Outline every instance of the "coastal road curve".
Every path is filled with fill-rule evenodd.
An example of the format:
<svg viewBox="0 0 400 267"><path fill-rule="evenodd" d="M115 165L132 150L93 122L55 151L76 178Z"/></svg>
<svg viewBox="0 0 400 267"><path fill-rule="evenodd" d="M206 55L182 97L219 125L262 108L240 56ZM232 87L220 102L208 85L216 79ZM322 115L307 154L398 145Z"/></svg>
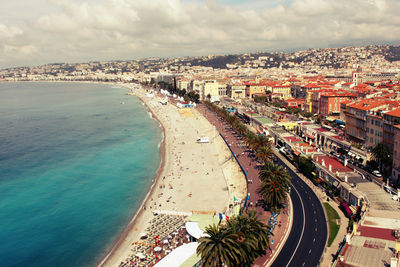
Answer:
<svg viewBox="0 0 400 267"><path fill-rule="evenodd" d="M292 185L290 193L293 205L293 223L291 231L285 244L277 257L271 266L273 267L292 266L318 266L321 257L323 253L327 238L327 227L326 220L323 208L318 198L305 182L300 179L289 167L278 158L279 164L285 166L292 177Z"/></svg>

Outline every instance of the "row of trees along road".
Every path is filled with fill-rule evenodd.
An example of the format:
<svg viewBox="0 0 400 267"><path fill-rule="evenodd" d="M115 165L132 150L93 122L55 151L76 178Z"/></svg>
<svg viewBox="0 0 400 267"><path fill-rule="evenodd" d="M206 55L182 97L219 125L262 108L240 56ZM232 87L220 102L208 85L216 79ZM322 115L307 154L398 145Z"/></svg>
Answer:
<svg viewBox="0 0 400 267"><path fill-rule="evenodd" d="M226 224L212 225L206 228L207 236L200 238L197 253L201 256L203 266L251 266L257 257L264 254L269 245L269 241L268 226L258 219L254 210L250 210L247 214L242 213L227 220ZM274 156L271 144L266 137L258 135L250 131L240 120L237 116L231 114L226 110L217 106L209 101L204 101L205 105L226 120L247 145L252 155L258 162L261 166L259 173L261 184L257 191L268 207L275 212L279 212L286 200L291 182L291 177L287 171L282 167L271 162Z"/></svg>

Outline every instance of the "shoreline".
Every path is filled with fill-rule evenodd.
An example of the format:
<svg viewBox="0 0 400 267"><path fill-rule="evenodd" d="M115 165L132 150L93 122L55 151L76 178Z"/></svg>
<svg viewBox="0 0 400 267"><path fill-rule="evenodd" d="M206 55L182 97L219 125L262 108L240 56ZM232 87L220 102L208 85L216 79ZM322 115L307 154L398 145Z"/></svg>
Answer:
<svg viewBox="0 0 400 267"><path fill-rule="evenodd" d="M165 107L158 102L162 99L157 96L150 98L146 96L146 88L141 86L137 90L138 83L97 82L91 81L72 81L78 83L93 83L126 89L127 94L138 98L143 104L153 119L159 123L162 133L162 139L159 145L161 159L160 164L147 193L132 217L124 228L104 250L98 254L93 264L97 266L119 266L131 253L132 243L139 240L140 233L145 232L153 215L153 211L162 210L190 214L196 214L222 212L226 212L233 201L233 196L244 199L246 195L246 182L244 176L236 162L229 160L231 154L227 146L219 135L212 137L213 128L209 121L197 110L192 108L187 113L169 102ZM199 144L195 142L196 138L205 135L210 136L210 144ZM29 81L33 82L58 82L56 81ZM71 83L68 81L57 81L64 83Z"/></svg>
<svg viewBox="0 0 400 267"><path fill-rule="evenodd" d="M129 235L132 231L138 218L143 215L144 211L143 209L144 205L148 202L149 197L154 193L155 187L161 175L165 165L165 148L166 132L163 124L157 116L144 100L140 96L135 95L145 106L148 111L152 114L152 118L156 120L159 124L162 130L162 138L159 149L160 155L160 164L156 174L152 181L154 181L151 186L145 197L139 206L139 208L134 215L119 237L118 237L116 242L110 246L111 250L104 256L102 257L100 262L96 263L96 266L103 266L113 255L117 251L118 251L125 241L125 240ZM123 87L131 91L129 87L121 86Z"/></svg>
<svg viewBox="0 0 400 267"><path fill-rule="evenodd" d="M153 210L163 209L169 211L188 213L207 212L226 212L233 201L233 196L244 198L246 194L245 178L236 162L226 160L230 155L229 149L220 136L216 136L212 143L203 145L195 143L196 134L205 133L212 134L212 126L207 119L200 114L196 109L191 110L192 116L187 118L180 113L180 109L170 103L166 106L159 104L157 95L153 98L147 98L145 88L137 89L132 88L135 84L113 84L127 89L144 104L154 119L160 123L163 133L163 138L160 146L161 162L157 175L150 189L137 212L111 249L100 262L98 266L119 266L131 253L132 243L139 240L139 233L144 232L153 216ZM153 200L156 205L152 210ZM166 188L167 183L170 188Z"/></svg>

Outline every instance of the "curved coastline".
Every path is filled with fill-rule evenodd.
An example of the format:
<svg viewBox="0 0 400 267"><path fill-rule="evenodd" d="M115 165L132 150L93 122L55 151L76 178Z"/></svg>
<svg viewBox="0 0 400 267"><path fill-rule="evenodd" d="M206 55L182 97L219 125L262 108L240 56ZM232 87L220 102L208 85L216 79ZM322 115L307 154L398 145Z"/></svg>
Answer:
<svg viewBox="0 0 400 267"><path fill-rule="evenodd" d="M146 108L152 115L152 119L154 119L158 122L161 127L162 133L162 138L159 149L161 158L160 164L156 174L152 181L154 181L151 186L150 189L143 200L135 214L132 218L129 223L125 228L123 232L117 237L116 242L111 246L111 250L103 257L102 257L101 261L96 264L96 266L106 266L107 261L111 258L114 253L119 250L122 245L126 242L126 239L133 230L136 223L136 219L143 215L144 211L143 207L146 203L151 195L154 193L155 187L160 177L165 165L165 147L166 133L164 125L158 117L144 100L140 96L136 95L137 98L144 104ZM128 87L124 87L128 89Z"/></svg>
<svg viewBox="0 0 400 267"><path fill-rule="evenodd" d="M95 83L126 88L144 104L151 115L161 126L162 138L159 144L160 154L160 164L149 189L138 209L123 230L106 249L99 253L94 264L98 266L119 266L131 253L132 242L137 241L141 232L145 231L153 215L151 207L153 200L163 204L162 209L169 210L175 210L186 213L208 211L214 211L225 212L233 200L233 196L243 199L246 195L246 185L244 176L236 162L227 160L231 155L228 148L219 135L215 136L211 144L195 144L196 136L207 134L212 136L213 128L209 121L196 110L192 109L192 118L185 118L178 108L171 104L164 106L157 104L159 100L157 96L153 99L147 98L144 89L134 89L130 83L84 82L80 81L76 83ZM173 196L174 203L166 203L167 195ZM173 184L174 188L165 188L168 183ZM165 194L161 197L156 195L161 192ZM56 82L54 81L39 81L43 82ZM164 185L163 189L159 186ZM68 83L68 81L59 81Z"/></svg>
<svg viewBox="0 0 400 267"><path fill-rule="evenodd" d="M161 126L163 134L162 142L160 146L161 161L157 176L139 209L110 251L99 264L99 266L117 266L130 255L132 242L139 240L140 233L144 232L150 220L153 216L151 209L153 202L157 202L155 208L162 204L162 209L184 212L194 212L208 210L224 212L233 201L233 195L240 198L245 196L245 179L236 162L226 161L226 158L230 156L230 152L220 136L216 136L212 144L202 146L194 142L197 134L208 132L210 135L213 128L206 118L201 115L197 110L193 110L192 118L184 118L179 109L171 104L164 106L159 104L157 98L146 98L144 89L134 89L128 84L115 84L131 90L130 94L138 97ZM167 195L174 198L166 204ZM165 188L167 183L171 188Z"/></svg>

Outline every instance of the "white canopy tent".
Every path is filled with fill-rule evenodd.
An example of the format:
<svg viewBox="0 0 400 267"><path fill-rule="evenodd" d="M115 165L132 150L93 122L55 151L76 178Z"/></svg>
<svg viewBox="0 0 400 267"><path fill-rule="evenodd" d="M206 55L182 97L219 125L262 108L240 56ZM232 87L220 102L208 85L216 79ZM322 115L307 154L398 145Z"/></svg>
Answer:
<svg viewBox="0 0 400 267"><path fill-rule="evenodd" d="M193 237L197 239L199 239L203 234L204 233L203 230L200 229L198 223L196 222L186 222L185 225L187 233Z"/></svg>
<svg viewBox="0 0 400 267"><path fill-rule="evenodd" d="M155 263L154 267L164 267L179 266L183 264L186 260L196 253L196 251L198 244L197 242L194 242L190 243L184 244L175 249L156 264Z"/></svg>

